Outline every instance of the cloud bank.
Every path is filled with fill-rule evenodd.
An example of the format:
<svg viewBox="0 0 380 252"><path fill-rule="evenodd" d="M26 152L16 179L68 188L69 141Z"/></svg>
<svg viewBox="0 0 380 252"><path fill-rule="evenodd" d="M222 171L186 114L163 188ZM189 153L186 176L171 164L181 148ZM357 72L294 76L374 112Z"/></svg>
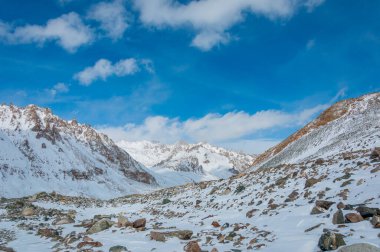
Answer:
<svg viewBox="0 0 380 252"><path fill-rule="evenodd" d="M258 139L251 137L256 133L273 129L293 127L303 125L310 120L315 115L328 107L328 105L319 105L297 112L291 113L275 110L265 110L250 114L243 111L235 112L231 112L224 114L208 114L201 118L192 118L182 121L178 118L170 118L162 116L152 116L148 117L140 124L127 124L121 127L99 127L98 129L109 136L116 141L124 140L133 141L144 140L159 141L165 143L173 143L182 140L190 142L199 142L203 141L222 146L235 149L241 148L249 152L258 152L269 146L278 142L278 140L268 139L269 140Z"/></svg>

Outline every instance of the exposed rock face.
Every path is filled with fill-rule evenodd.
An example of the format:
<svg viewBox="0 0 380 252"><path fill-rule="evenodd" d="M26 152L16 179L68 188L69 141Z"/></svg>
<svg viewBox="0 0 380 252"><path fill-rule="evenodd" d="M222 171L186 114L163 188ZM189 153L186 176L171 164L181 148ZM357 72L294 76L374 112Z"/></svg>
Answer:
<svg viewBox="0 0 380 252"><path fill-rule="evenodd" d="M340 101L327 109L321 115L301 129L277 145L273 147L257 157L253 163L253 168L262 167L274 167L280 164L288 163L288 164L300 162L304 160L310 160L313 156L317 161L319 156L326 155L333 151L345 152L359 150L363 148L360 141L364 134L376 134L378 123L378 116L376 112L380 109L380 93L374 93L357 98ZM319 161L314 164L317 166L326 164ZM350 130L345 130L346 125L350 125ZM374 151L373 158L377 157L377 151ZM372 131L364 133L363 128ZM352 149L347 146L354 146L356 147ZM357 145L353 145L353 140ZM368 143L370 148L372 143Z"/></svg>
<svg viewBox="0 0 380 252"><path fill-rule="evenodd" d="M79 194L98 197L95 193L107 195L120 195L132 192L137 192L135 187L129 185L135 183L137 188L141 183L140 187L156 185L155 178L147 171L145 167L136 161L126 152L120 148L110 139L87 125L79 124L75 121L65 121L52 114L50 110L31 105L23 108L12 106L0 105L0 147L1 151L0 156L0 183L4 185L0 189L0 196L17 197L28 195L39 192L43 187L45 192L55 191L65 194L75 192ZM79 186L83 181L88 181L88 187ZM15 187L16 181L25 186L21 187ZM94 185L101 189L93 190ZM83 188L90 188L84 192Z"/></svg>

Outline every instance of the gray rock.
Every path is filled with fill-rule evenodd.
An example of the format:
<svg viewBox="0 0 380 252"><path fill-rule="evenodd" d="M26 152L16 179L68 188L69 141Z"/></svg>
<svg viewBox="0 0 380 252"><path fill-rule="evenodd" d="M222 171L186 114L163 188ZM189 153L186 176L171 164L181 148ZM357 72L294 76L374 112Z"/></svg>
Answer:
<svg viewBox="0 0 380 252"><path fill-rule="evenodd" d="M336 252L380 252L380 248L376 247L373 245L365 243L359 243L357 244L353 244L348 246L342 247Z"/></svg>
<svg viewBox="0 0 380 252"><path fill-rule="evenodd" d="M345 220L342 210L339 209L338 211L334 213L332 221L333 224L344 224L345 222Z"/></svg>
<svg viewBox="0 0 380 252"><path fill-rule="evenodd" d="M98 221L87 230L87 234L92 234L100 232L109 228L113 225L113 222L109 219L108 219L105 218Z"/></svg>
<svg viewBox="0 0 380 252"><path fill-rule="evenodd" d="M323 251L325 251L336 250L338 247L346 245L342 235L338 233L334 233L330 231L326 231L328 232L323 233L320 238L318 244L319 248Z"/></svg>
<svg viewBox="0 0 380 252"><path fill-rule="evenodd" d="M124 252L128 251L126 247L124 246L116 245L118 246L114 246L109 249L109 252Z"/></svg>

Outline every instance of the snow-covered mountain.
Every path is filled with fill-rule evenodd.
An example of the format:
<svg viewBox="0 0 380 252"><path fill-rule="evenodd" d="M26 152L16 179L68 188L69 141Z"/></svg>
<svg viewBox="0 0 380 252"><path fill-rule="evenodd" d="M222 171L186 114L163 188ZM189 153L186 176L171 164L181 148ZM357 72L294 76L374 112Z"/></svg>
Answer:
<svg viewBox="0 0 380 252"><path fill-rule="evenodd" d="M55 191L70 195L84 195L108 198L129 193L136 193L154 188L157 184L155 178L148 172L144 166L136 161L126 152L114 144L114 142L105 135L99 133L87 125L78 124L75 120L71 121L65 121L52 114L50 110L31 105L23 108L14 106L0 105L0 195L10 197L21 196L42 191Z"/></svg>
<svg viewBox="0 0 380 252"><path fill-rule="evenodd" d="M0 199L0 222L5 242L3 246L20 251L76 251L82 247L105 251L132 251L136 252L155 251L255 251L280 252L284 251L307 252L332 251L342 252L353 251L379 251L380 205L380 124L380 93L340 102L325 111L322 115L282 143L263 154L253 170L224 179L183 185L164 189L145 194L127 196L106 201L70 197L54 194L41 194L22 199ZM63 221L64 225L56 224Z"/></svg>
<svg viewBox="0 0 380 252"><path fill-rule="evenodd" d="M360 98L349 99L338 102L323 112L320 116L300 130L290 136L282 142L258 156L254 163L254 167L268 167L286 163L292 164L318 158L326 159L330 156L339 153L346 153L348 159L352 152L373 148L379 146L380 128L380 93L375 93L358 97Z"/></svg>
<svg viewBox="0 0 380 252"><path fill-rule="evenodd" d="M182 184L186 182L198 182L204 180L208 180L226 178L243 171L250 167L256 156L231 151L205 143L190 144L183 142L179 142L175 144L162 144L157 142L143 141L134 142L120 141L117 144L131 155L135 159L151 169L152 171L166 176L170 181L174 182L174 177L182 177L185 181L181 182L177 180L177 184Z"/></svg>

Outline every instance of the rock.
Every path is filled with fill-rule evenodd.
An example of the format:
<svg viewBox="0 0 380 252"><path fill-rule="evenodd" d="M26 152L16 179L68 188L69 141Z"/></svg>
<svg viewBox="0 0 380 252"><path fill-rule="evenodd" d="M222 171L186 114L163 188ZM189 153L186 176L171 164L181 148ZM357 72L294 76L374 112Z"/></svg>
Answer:
<svg viewBox="0 0 380 252"><path fill-rule="evenodd" d="M126 247L124 246L116 245L118 246L114 246L109 249L109 252L124 252L128 251Z"/></svg>
<svg viewBox="0 0 380 252"><path fill-rule="evenodd" d="M220 225L217 221L213 221L211 225L216 228L220 227Z"/></svg>
<svg viewBox="0 0 380 252"><path fill-rule="evenodd" d="M295 190L291 193L290 193L285 201L286 202L291 202L297 199L299 195L300 194L296 191L298 190Z"/></svg>
<svg viewBox="0 0 380 252"><path fill-rule="evenodd" d="M320 223L316 225L306 229L304 232L309 232L320 227L322 225L324 225L324 223Z"/></svg>
<svg viewBox="0 0 380 252"><path fill-rule="evenodd" d="M344 209L345 208L345 204L343 202L339 202L337 205L337 208L340 209Z"/></svg>
<svg viewBox="0 0 380 252"><path fill-rule="evenodd" d="M213 249L209 252L219 252L216 248L211 248Z"/></svg>
<svg viewBox="0 0 380 252"><path fill-rule="evenodd" d="M181 240L190 240L193 233L191 230L180 230L176 231L170 231L166 232L152 231L150 233L150 237L152 240L161 241L166 241L167 238L172 237L176 237Z"/></svg>
<svg viewBox="0 0 380 252"><path fill-rule="evenodd" d="M349 213L345 215L345 217L347 221L348 222L352 223L356 223L364 220L362 216L359 214L353 213Z"/></svg>
<svg viewBox="0 0 380 252"><path fill-rule="evenodd" d="M118 216L118 220L117 225L119 227L126 227L131 225L131 224L125 216L120 216L122 215Z"/></svg>
<svg viewBox="0 0 380 252"><path fill-rule="evenodd" d="M199 246L197 241L191 241L184 247L184 251L187 252L201 252L201 250L200 246Z"/></svg>
<svg viewBox="0 0 380 252"><path fill-rule="evenodd" d="M171 203L171 200L170 200L166 198L164 200L163 198L162 204L166 204Z"/></svg>
<svg viewBox="0 0 380 252"><path fill-rule="evenodd" d="M320 179L312 178L308 179L307 179L305 183L305 187L303 188L307 188L310 187L319 182L320 182Z"/></svg>
<svg viewBox="0 0 380 252"><path fill-rule="evenodd" d="M310 214L312 215L324 213L326 210L323 208L315 206L315 208L314 206Z"/></svg>
<svg viewBox="0 0 380 252"><path fill-rule="evenodd" d="M23 215L21 216L30 216L35 215L35 211L34 208L30 207L27 207L23 209L21 214Z"/></svg>
<svg viewBox="0 0 380 252"><path fill-rule="evenodd" d="M375 148L370 155L370 158L374 160L377 159L379 159L380 157L380 147L375 147Z"/></svg>
<svg viewBox="0 0 380 252"><path fill-rule="evenodd" d="M75 222L72 218L68 216L65 216L63 217L58 218L51 224L55 225L59 225L70 224Z"/></svg>
<svg viewBox="0 0 380 252"><path fill-rule="evenodd" d="M138 219L133 222L132 224L133 228L144 228L146 225L146 219L144 218L140 219Z"/></svg>
<svg viewBox="0 0 380 252"><path fill-rule="evenodd" d="M257 209L251 209L253 210L249 210L246 214L247 219L248 218L252 218L254 213L259 210Z"/></svg>
<svg viewBox="0 0 380 252"><path fill-rule="evenodd" d="M356 243L358 244L354 244L339 248L337 252L380 252L380 249L377 247L376 247L373 245L365 243Z"/></svg>
<svg viewBox="0 0 380 252"><path fill-rule="evenodd" d="M37 234L43 237L52 238L60 237L58 236L60 235L59 232L57 230L49 228L40 228L39 230L38 228Z"/></svg>
<svg viewBox="0 0 380 252"><path fill-rule="evenodd" d="M338 233L334 233L330 231L326 231L328 232L323 233L320 238L318 244L319 248L324 251L336 250L338 247L346 245L346 244L343 239L343 235L342 235Z"/></svg>
<svg viewBox="0 0 380 252"><path fill-rule="evenodd" d="M355 209L355 210L360 213L360 215L364 218L372 217L372 216L376 215L380 215L380 209L378 208L372 208L364 206L360 206Z"/></svg>
<svg viewBox="0 0 380 252"><path fill-rule="evenodd" d="M317 165L322 165L324 163L324 159L320 158L316 160L315 163Z"/></svg>
<svg viewBox="0 0 380 252"><path fill-rule="evenodd" d="M240 184L239 184L236 189L234 193L237 194L244 191L246 187L244 185Z"/></svg>
<svg viewBox="0 0 380 252"><path fill-rule="evenodd" d="M0 244L0 251L9 252L16 252L13 248L1 246Z"/></svg>
<svg viewBox="0 0 380 252"><path fill-rule="evenodd" d="M323 200L317 200L315 203L316 206L319 207L324 208L322 209L328 210L331 206L331 205L335 204L335 202Z"/></svg>
<svg viewBox="0 0 380 252"><path fill-rule="evenodd" d="M98 221L89 228L86 232L88 234L92 234L97 233L110 228L113 224L110 219L107 219L105 218Z"/></svg>
<svg viewBox="0 0 380 252"><path fill-rule="evenodd" d="M338 211L334 213L332 221L332 223L336 225L337 224L341 224L345 223L345 219L343 213L343 212L340 208Z"/></svg>
<svg viewBox="0 0 380 252"><path fill-rule="evenodd" d="M380 216L373 216L371 220L371 224L376 228L380 228Z"/></svg>
<svg viewBox="0 0 380 252"><path fill-rule="evenodd" d="M87 242L83 241L83 242L78 243L77 247L78 249L82 248L86 246L95 247L102 247L103 245L102 243L98 242Z"/></svg>

